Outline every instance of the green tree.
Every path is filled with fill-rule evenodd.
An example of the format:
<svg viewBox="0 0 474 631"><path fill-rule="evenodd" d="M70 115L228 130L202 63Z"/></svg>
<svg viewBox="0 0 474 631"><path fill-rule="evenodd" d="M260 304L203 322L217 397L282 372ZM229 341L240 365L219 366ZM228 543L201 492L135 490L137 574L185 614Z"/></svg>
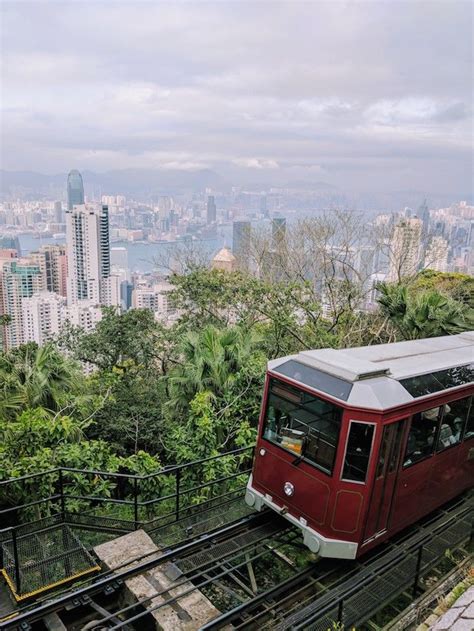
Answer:
<svg viewBox="0 0 474 631"><path fill-rule="evenodd" d="M86 333L72 327L65 331L58 341L59 346L65 348L79 360L95 367L87 382L88 391L104 402L94 415L95 423L87 429L88 438L107 440L120 455L124 456L144 450L156 453L163 449L160 438L163 402L167 399L167 381L162 378L173 364L176 351L176 341L180 334L179 327L166 328L156 322L150 310L131 310L120 314L113 309L104 309L103 317L93 332Z"/></svg>
<svg viewBox="0 0 474 631"><path fill-rule="evenodd" d="M172 425L166 444L167 452L173 463L181 464L213 457L230 450L254 445L256 437L256 417L246 418L241 403L237 406L224 408L219 406L215 396L210 391L203 391L196 394L190 403L188 412L183 423ZM250 466L251 452L244 453L207 461L185 470L182 474L182 489L193 488L200 485L205 485L189 494L184 493L182 506L196 504L220 493L226 493L244 486L248 475L244 474L215 485L215 481L238 472L240 464L245 463L246 467Z"/></svg>
<svg viewBox="0 0 474 631"><path fill-rule="evenodd" d="M139 366L128 369L125 373L119 370L107 371L99 371L91 376L88 381L88 387L95 396L104 399L103 405L99 407L94 415L94 424L87 429L87 437L107 441L117 453L124 456L145 450L151 453L159 453L163 448L160 439L163 422L162 405L167 399L165 382L158 369Z"/></svg>
<svg viewBox="0 0 474 631"><path fill-rule="evenodd" d="M0 407L6 416L10 418L23 409L29 408L42 407L52 412L57 412L74 393L78 393L83 379L79 367L63 355L50 343L40 348L35 344L31 343L13 350L0 356Z"/></svg>
<svg viewBox="0 0 474 631"><path fill-rule="evenodd" d="M407 285L379 283L377 287L380 293L378 300L381 310L388 318L403 339L415 339L453 334L472 329L474 325L474 311L469 307L442 294L435 290L412 293Z"/></svg>
<svg viewBox="0 0 474 631"><path fill-rule="evenodd" d="M157 358L157 351L156 344L163 329L155 320L152 312L145 309L134 309L121 313L110 307L103 307L103 317L92 332L86 333L79 328L70 326L65 329L57 341L58 345L74 355L74 357L82 362L88 363L103 371L120 370L125 372L133 366L151 366Z"/></svg>
<svg viewBox="0 0 474 631"><path fill-rule="evenodd" d="M474 277L469 275L455 272L441 272L429 269L426 269L421 271L409 286L409 290L412 295L429 290L433 290L461 303L467 307L474 308Z"/></svg>
<svg viewBox="0 0 474 631"><path fill-rule="evenodd" d="M315 300L314 289L308 281L291 281L277 282L261 279L239 272L228 273L218 270L197 269L185 276L173 276L172 281L176 289L171 295L182 315L182 321L189 329L198 331L208 324L221 328L238 324L247 330L256 329L261 335L265 351L268 357L275 357L306 349L335 345L335 336L329 332L329 325L321 316L321 305Z"/></svg>
<svg viewBox="0 0 474 631"><path fill-rule="evenodd" d="M168 407L179 412L186 410L190 402L198 392L209 392L218 400L222 400L244 387L248 390L255 383L255 375L245 370L251 363L257 361L263 377L264 367L264 356L258 348L261 340L255 331L247 331L239 327L220 329L210 325L199 332L189 332L184 338L180 347L182 356L181 363L170 372L168 381L171 398Z"/></svg>

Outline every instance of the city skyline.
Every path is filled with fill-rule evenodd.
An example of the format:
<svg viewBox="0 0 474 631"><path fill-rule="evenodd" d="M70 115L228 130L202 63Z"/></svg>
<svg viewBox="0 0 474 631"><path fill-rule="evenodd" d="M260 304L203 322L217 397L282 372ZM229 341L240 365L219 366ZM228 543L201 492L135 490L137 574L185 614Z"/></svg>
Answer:
<svg viewBox="0 0 474 631"><path fill-rule="evenodd" d="M100 202L85 200L82 173L72 169L66 180L67 201L64 213L61 201L0 203L0 315L2 319L0 346L5 350L28 342L43 344L59 335L67 323L91 332L103 317L102 306L110 306L122 313L129 309L149 309L160 322L170 323L179 318L179 312L168 298L173 288L169 273L186 273L188 263L228 272L238 270L275 282L284 282L291 270L291 257L298 255L301 244L317 235L309 249L311 254L300 270L307 281L315 285L324 318L332 319L336 306L327 286L349 280L360 286L361 294L358 308L369 312L376 308L379 282L412 278L424 269L473 273L474 207L462 201L447 208L430 208L425 199L417 209L406 208L395 214L380 213L364 222L364 231L358 236L345 234L346 221L352 222L352 233L364 215L337 211L331 216L307 219L288 207L290 222L282 215L280 194L246 193L243 198L237 189L231 197L208 195L207 191L180 201L165 195L150 207L121 195L102 195ZM112 242L125 238L132 243L163 244L179 249L168 251L168 271L164 273L156 259L151 273L131 272L126 247L111 248ZM45 244L21 257L19 236L25 228L37 235L52 234L54 241L65 238L66 243ZM218 233L225 225L232 228L232 251L226 241L218 251L198 251L207 236L216 246ZM329 239L321 241L322 232L310 233L321 219L328 229L335 220L340 228ZM179 244L184 245L184 267L180 268ZM328 271L332 269L329 285L322 283Z"/></svg>
<svg viewBox="0 0 474 631"><path fill-rule="evenodd" d="M3 54L3 168L12 171L62 172L66 165L76 165L81 171L142 168L193 173L201 169L212 169L234 184L263 181L274 185L294 181L321 182L351 190L394 190L409 189L466 195L472 191L472 36L472 4L463 2L426 2L398 3L395 11L391 3L335 2L301 3L213 3L205 5L152 3L3 2L2 6Z"/></svg>

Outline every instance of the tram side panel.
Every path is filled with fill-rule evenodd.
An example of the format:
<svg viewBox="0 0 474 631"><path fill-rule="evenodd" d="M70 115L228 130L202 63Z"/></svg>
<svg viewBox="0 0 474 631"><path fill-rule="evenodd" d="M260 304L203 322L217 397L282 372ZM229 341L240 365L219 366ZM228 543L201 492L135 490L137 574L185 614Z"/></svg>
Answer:
<svg viewBox="0 0 474 631"><path fill-rule="evenodd" d="M473 423L474 405L470 396L455 399L451 398L436 399L435 402L424 402L422 411L417 410L410 418L407 436L403 450L390 524L390 533L394 534L473 486L474 482L474 439ZM425 423L432 422L432 428L427 430ZM436 418L432 417L434 410L439 410ZM454 433L457 426L459 434Z"/></svg>

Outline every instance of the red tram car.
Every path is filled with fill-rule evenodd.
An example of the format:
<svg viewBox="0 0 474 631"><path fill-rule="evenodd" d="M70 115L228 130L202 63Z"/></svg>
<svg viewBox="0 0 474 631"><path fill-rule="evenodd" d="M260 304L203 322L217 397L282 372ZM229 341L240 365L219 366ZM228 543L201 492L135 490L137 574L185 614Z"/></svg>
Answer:
<svg viewBox="0 0 474 631"><path fill-rule="evenodd" d="M304 352L269 362L265 386L254 465L246 490L246 503L258 510L267 506L283 515L302 530L304 543L319 556L354 559L473 485L474 475L474 331L457 335L340 350L326 349Z"/></svg>

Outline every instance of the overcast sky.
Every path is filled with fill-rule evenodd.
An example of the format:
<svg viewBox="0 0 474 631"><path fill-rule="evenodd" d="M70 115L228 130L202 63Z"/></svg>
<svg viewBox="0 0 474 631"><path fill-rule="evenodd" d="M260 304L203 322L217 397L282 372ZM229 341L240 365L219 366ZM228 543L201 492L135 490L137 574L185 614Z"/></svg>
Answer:
<svg viewBox="0 0 474 631"><path fill-rule="evenodd" d="M449 193L472 191L472 148L473 72L472 49L473 3L453 0L329 2L206 2L70 1L30 2L2 1L2 167L9 170L34 170L46 173L63 172L73 168L101 171L129 167L194 169L209 168L237 178L253 173L276 182L311 179L360 190L393 190L413 188Z"/></svg>

